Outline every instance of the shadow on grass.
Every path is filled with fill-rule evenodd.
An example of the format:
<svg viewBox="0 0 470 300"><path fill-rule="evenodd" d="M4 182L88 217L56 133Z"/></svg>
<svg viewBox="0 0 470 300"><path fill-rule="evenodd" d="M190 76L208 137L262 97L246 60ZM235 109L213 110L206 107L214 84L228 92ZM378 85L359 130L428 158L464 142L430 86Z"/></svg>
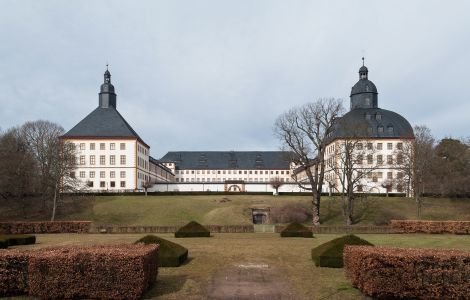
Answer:
<svg viewBox="0 0 470 300"><path fill-rule="evenodd" d="M176 293L180 291L187 279L187 275L164 275L158 274L156 282L150 290L144 295L143 299L150 299L161 296L169 294Z"/></svg>

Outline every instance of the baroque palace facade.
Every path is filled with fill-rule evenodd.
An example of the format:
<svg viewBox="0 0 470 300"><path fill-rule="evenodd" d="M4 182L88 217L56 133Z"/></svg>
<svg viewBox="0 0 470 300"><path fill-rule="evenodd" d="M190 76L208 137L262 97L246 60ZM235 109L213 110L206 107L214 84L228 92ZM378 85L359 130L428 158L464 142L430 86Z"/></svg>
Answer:
<svg viewBox="0 0 470 300"><path fill-rule="evenodd" d="M368 69L363 65L359 70L359 80L352 88L350 96L350 111L336 120L335 124L327 145L324 157L325 165L325 183L322 191L341 192L344 187L345 179L341 180L345 170L345 162L352 171L352 176L356 181L354 185L354 192L387 193L410 193L405 176L405 152L410 150L414 144L414 135L412 126L404 117L392 111L383 109L378 107L378 93L375 84L368 79ZM305 170L298 170L294 172L299 182L307 181ZM350 156L349 162L345 157L347 152Z"/></svg>
<svg viewBox="0 0 470 300"><path fill-rule="evenodd" d="M146 182L165 182L174 180L174 174L157 160L150 156L150 148L125 120L116 108L116 96L114 87L111 83L111 73L106 70L99 94L99 106L64 135L61 139L74 145L77 157L77 169L69 176L79 178L90 191L110 191L119 192L141 190Z"/></svg>

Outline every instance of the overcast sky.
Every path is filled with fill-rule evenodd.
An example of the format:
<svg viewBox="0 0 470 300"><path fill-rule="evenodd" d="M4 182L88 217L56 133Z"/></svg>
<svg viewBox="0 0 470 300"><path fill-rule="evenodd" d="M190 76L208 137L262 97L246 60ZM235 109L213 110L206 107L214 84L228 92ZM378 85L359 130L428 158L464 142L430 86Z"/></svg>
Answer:
<svg viewBox="0 0 470 300"><path fill-rule="evenodd" d="M246 0L226 1L10 1L0 0L0 126L3 130L29 120L46 119L61 124L67 131L98 106L98 93L107 61L117 93L117 109L151 148L151 154L158 158L168 151L187 150L279 150L279 143L272 134L273 123L280 114L290 108L321 97L341 98L348 108L350 88L357 82L361 58L365 56L370 78L379 90L379 107L401 113L412 125L426 124L438 138L448 136L467 137L470 126L470 1L261 1Z"/></svg>

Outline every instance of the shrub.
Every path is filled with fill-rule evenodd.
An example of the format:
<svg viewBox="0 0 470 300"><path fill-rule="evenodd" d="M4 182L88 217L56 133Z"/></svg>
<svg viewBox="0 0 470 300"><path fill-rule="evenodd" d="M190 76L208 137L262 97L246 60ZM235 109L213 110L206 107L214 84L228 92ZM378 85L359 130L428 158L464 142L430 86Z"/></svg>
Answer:
<svg viewBox="0 0 470 300"><path fill-rule="evenodd" d="M176 238L197 237L210 237L210 231L200 224L194 221L192 221L180 228L175 232L175 236Z"/></svg>
<svg viewBox="0 0 470 300"><path fill-rule="evenodd" d="M6 241L8 246L22 245L26 245L35 244L36 242L36 237L33 235L3 235L5 236L0 236L0 240L4 240Z"/></svg>
<svg viewBox="0 0 470 300"><path fill-rule="evenodd" d="M407 249L380 247L346 246L344 256L346 274L353 286L358 288L365 294L377 299L399 298L404 299L467 299L470 291L470 270L469 266L470 258L470 253L466 251L435 249Z"/></svg>
<svg viewBox="0 0 470 300"><path fill-rule="evenodd" d="M16 234L39 233L88 233L90 229L91 221L55 221L53 222L45 221L43 222L0 222L0 234Z"/></svg>
<svg viewBox="0 0 470 300"><path fill-rule="evenodd" d="M72 247L66 247L43 249L32 252L29 260L28 271L29 295L45 299L71 298L78 299L139 299L142 295L155 281L158 271L158 245L109 245L107 246Z"/></svg>
<svg viewBox="0 0 470 300"><path fill-rule="evenodd" d="M470 221L429 221L407 220L391 220L390 224L394 233L432 233L439 234L443 233L464 234L470 234Z"/></svg>
<svg viewBox="0 0 470 300"><path fill-rule="evenodd" d="M27 293L28 289L28 267L29 253L28 251L8 250L0 250L0 297L18 295Z"/></svg>
<svg viewBox="0 0 470 300"><path fill-rule="evenodd" d="M384 209L384 210L377 212L377 213L374 218L374 225L380 226L385 225L389 225L390 221L393 220L402 220L407 218L401 214L401 213L389 210Z"/></svg>
<svg viewBox="0 0 470 300"><path fill-rule="evenodd" d="M159 237L154 235L147 235L135 242L136 244L140 243L147 244L159 244L159 260L158 267L178 267L187 260L188 254L188 249L180 245Z"/></svg>
<svg viewBox="0 0 470 300"><path fill-rule="evenodd" d="M290 223L294 222L301 223L308 221L311 217L311 210L305 205L301 203L296 202L292 203L288 203L283 205L283 206L271 208L270 213L270 218L273 223Z"/></svg>
<svg viewBox="0 0 470 300"><path fill-rule="evenodd" d="M296 237L313 238L313 233L310 229L299 223L294 222L294 223L289 224L286 228L281 231L280 236L283 237Z"/></svg>
<svg viewBox="0 0 470 300"><path fill-rule="evenodd" d="M345 236L338 238L332 240L312 249L311 253L312 259L317 267L320 266L320 267L341 268L343 267L343 253L345 245L363 245L374 246L367 241L360 238L354 235L345 235Z"/></svg>
<svg viewBox="0 0 470 300"><path fill-rule="evenodd" d="M8 248L8 240L2 237L0 237L0 249L4 249Z"/></svg>

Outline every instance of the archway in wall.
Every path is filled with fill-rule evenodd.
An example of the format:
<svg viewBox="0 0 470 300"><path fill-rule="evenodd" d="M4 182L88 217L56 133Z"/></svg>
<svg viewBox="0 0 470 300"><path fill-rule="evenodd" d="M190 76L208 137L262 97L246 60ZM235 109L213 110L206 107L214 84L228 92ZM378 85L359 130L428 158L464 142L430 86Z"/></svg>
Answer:
<svg viewBox="0 0 470 300"><path fill-rule="evenodd" d="M234 180L228 180L224 182L224 191L227 192L245 192L245 185L244 181Z"/></svg>

